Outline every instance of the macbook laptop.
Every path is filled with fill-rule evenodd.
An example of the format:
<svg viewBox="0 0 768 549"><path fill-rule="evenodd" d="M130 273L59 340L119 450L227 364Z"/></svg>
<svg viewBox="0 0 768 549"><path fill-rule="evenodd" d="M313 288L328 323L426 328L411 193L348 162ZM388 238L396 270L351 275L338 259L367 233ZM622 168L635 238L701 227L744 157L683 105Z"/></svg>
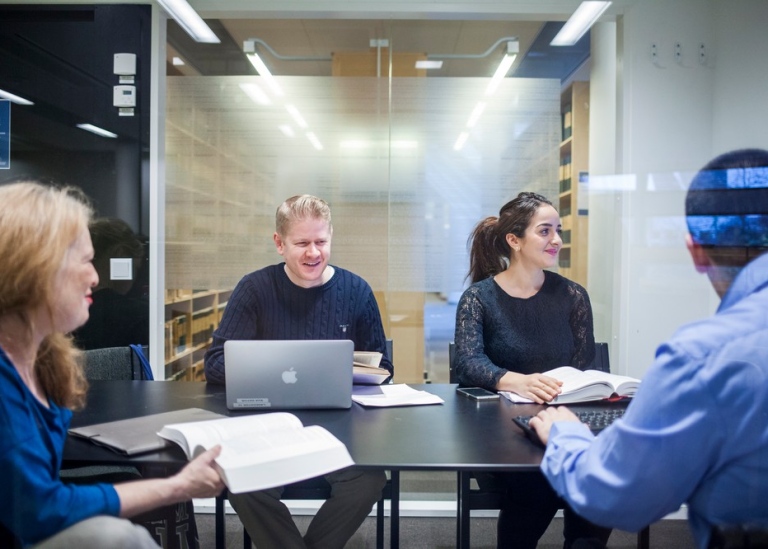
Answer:
<svg viewBox="0 0 768 549"><path fill-rule="evenodd" d="M351 408L354 343L350 340L228 340L224 345L227 408L231 410L286 410L308 408Z"/></svg>

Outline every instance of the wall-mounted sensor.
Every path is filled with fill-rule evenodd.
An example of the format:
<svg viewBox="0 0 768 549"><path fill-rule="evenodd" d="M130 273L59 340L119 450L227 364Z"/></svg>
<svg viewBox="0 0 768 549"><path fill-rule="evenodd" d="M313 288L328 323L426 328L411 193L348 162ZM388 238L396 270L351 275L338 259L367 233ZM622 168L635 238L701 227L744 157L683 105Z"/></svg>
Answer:
<svg viewBox="0 0 768 549"><path fill-rule="evenodd" d="M116 107L136 107L136 86L119 85L114 87L113 104Z"/></svg>
<svg viewBox="0 0 768 549"><path fill-rule="evenodd" d="M119 75L136 75L136 55L129 53L118 53L114 55L114 74Z"/></svg>

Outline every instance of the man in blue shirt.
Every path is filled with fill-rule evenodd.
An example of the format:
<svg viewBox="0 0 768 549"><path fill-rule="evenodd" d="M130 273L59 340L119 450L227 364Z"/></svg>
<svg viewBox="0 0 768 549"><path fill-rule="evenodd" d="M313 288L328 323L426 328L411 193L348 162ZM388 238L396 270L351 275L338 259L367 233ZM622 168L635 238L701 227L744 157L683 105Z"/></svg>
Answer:
<svg viewBox="0 0 768 549"><path fill-rule="evenodd" d="M541 468L551 485L582 517L601 525L636 531L687 504L689 521L698 547L707 547L713 525L754 523L768 525L768 253L768 180L768 151L752 149L729 152L711 161L695 177L686 196L687 246L698 272L706 273L722 301L714 317L683 326L667 343L662 344L625 416L596 437L566 408L547 408L531 420L531 424L547 447Z"/></svg>

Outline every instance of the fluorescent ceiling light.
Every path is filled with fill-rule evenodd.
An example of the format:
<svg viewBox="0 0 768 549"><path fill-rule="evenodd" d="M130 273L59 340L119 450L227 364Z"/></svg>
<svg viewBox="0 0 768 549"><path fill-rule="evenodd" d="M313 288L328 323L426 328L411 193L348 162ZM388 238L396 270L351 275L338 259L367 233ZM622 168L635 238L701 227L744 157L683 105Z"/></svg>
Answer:
<svg viewBox="0 0 768 549"><path fill-rule="evenodd" d="M485 92L486 97L492 95L496 90L516 59L519 49L519 42L516 40L509 40L506 44L507 51L492 78Z"/></svg>
<svg viewBox="0 0 768 549"><path fill-rule="evenodd" d="M283 134L287 137L295 137L295 133L289 124L283 124L278 127Z"/></svg>
<svg viewBox="0 0 768 549"><path fill-rule="evenodd" d="M516 58L517 54L505 54L505 55L486 89L485 93L486 97L492 95L496 90L514 62Z"/></svg>
<svg viewBox="0 0 768 549"><path fill-rule="evenodd" d="M119 136L116 134L108 131L99 127L89 124L77 124L77 127L103 137L113 138L117 138Z"/></svg>
<svg viewBox="0 0 768 549"><path fill-rule="evenodd" d="M297 108L294 105L290 104L285 107L296 123L301 129L306 129L308 126L306 122Z"/></svg>
<svg viewBox="0 0 768 549"><path fill-rule="evenodd" d="M210 28L190 5L186 0L157 0L166 11L195 41L203 43L220 43L220 40Z"/></svg>
<svg viewBox="0 0 768 549"><path fill-rule="evenodd" d="M257 84L249 83L242 83L238 85L243 92L244 92L256 103L262 105L270 105L271 101L267 95Z"/></svg>
<svg viewBox="0 0 768 549"><path fill-rule="evenodd" d="M453 147L455 151L458 151L462 149L464 145L468 138L469 134L468 132L462 132L458 137Z"/></svg>
<svg viewBox="0 0 768 549"><path fill-rule="evenodd" d="M172 65L175 66L184 66L185 62L181 58L177 56L173 56L172 59Z"/></svg>
<svg viewBox="0 0 768 549"><path fill-rule="evenodd" d="M283 92L279 85L258 54L254 52L246 55L248 59L257 71L265 80L276 96L283 96Z"/></svg>
<svg viewBox="0 0 768 549"><path fill-rule="evenodd" d="M0 98L5 99L17 104L22 105L33 105L34 103L21 97L6 91L0 89Z"/></svg>
<svg viewBox="0 0 768 549"><path fill-rule="evenodd" d="M438 69L442 68L443 61L437 60L417 60L415 64L415 68L420 69Z"/></svg>
<svg viewBox="0 0 768 549"><path fill-rule="evenodd" d="M323 146L313 132L306 132L305 135L311 143L316 150L323 150Z"/></svg>
<svg viewBox="0 0 768 549"><path fill-rule="evenodd" d="M474 127L477 122L482 114L486 106L486 103L481 101L477 103L470 116L467 122L467 127L470 128Z"/></svg>
<svg viewBox="0 0 768 549"><path fill-rule="evenodd" d="M554 38L549 44L553 46L571 46L575 44L597 20L607 8L611 5L611 1L583 1Z"/></svg>

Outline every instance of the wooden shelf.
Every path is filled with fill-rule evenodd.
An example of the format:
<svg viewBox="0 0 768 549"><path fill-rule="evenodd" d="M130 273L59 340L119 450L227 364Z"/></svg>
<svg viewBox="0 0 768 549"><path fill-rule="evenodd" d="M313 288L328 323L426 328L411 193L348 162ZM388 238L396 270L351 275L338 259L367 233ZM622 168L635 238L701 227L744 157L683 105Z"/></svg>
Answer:
<svg viewBox="0 0 768 549"><path fill-rule="evenodd" d="M232 292L230 289L200 291L184 290L168 290L166 294L165 315L165 380L188 380L201 378L203 358L212 341L212 335L219 323L226 304ZM180 352L174 352L183 346L184 350Z"/></svg>
<svg viewBox="0 0 768 549"><path fill-rule="evenodd" d="M569 231L570 241L564 244L559 256L560 274L586 287L587 283L588 237L588 194L584 188L585 182L579 180L582 174L588 175L589 149L589 82L573 82L561 93L561 110L562 132L559 150L560 158L560 191L558 197L558 206L564 231Z"/></svg>

